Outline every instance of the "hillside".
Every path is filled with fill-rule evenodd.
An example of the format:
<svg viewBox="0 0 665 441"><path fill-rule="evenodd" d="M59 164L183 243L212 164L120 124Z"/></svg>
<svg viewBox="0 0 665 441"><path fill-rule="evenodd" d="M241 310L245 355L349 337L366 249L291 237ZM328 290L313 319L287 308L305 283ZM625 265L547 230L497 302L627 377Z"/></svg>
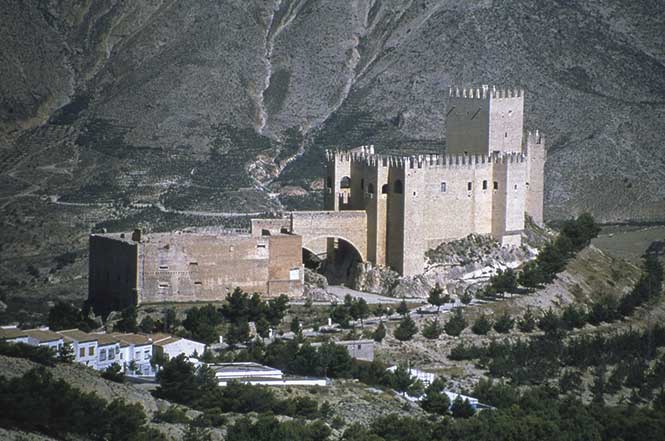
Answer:
<svg viewBox="0 0 665 441"><path fill-rule="evenodd" d="M550 151L546 167L546 217L552 221L588 209L601 221L662 221L665 217L665 168L663 119L665 115L665 10L652 0L625 3L618 0L566 1L456 2L446 0L262 1L72 1L36 2L9 0L0 5L0 129L1 278L5 291L22 292L24 285L79 295L84 291L86 233L95 228L127 229L139 224L156 230L190 224L243 223L241 213L274 211L286 207L319 207L323 149L372 143L381 151L442 150L445 137L446 94L450 85L493 84L526 88L527 127L544 131ZM52 258L74 250L75 262L56 269Z"/></svg>

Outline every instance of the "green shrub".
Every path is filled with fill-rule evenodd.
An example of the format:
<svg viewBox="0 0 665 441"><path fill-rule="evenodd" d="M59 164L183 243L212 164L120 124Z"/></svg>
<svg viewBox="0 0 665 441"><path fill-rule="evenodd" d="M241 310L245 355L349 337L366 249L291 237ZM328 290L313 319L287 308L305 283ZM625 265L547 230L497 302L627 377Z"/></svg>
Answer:
<svg viewBox="0 0 665 441"><path fill-rule="evenodd" d="M453 336L459 336L466 327L467 323L463 315L462 308L455 308L452 312L450 319L447 322L444 327L446 334Z"/></svg>
<svg viewBox="0 0 665 441"><path fill-rule="evenodd" d="M501 334L509 333L513 328L515 322L507 312L504 313L498 316L494 324L494 330L498 333L503 333Z"/></svg>
<svg viewBox="0 0 665 441"><path fill-rule="evenodd" d="M477 335L486 335L492 328L492 323L485 314L481 314L474 322L471 328L472 332Z"/></svg>

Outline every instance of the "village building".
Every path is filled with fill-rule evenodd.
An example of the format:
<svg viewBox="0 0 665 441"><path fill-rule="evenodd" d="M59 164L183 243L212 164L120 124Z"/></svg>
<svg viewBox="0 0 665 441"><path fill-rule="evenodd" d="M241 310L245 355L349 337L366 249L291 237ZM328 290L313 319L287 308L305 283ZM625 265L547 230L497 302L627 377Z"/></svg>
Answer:
<svg viewBox="0 0 665 441"><path fill-rule="evenodd" d="M154 334L149 337L152 339L153 350L156 355L163 357L168 360L177 356L183 354L187 357L193 357L200 356L205 352L206 346L205 344L179 337L175 337L167 334Z"/></svg>
<svg viewBox="0 0 665 441"><path fill-rule="evenodd" d="M226 386L229 382L234 381L244 384L271 386L325 386L329 383L326 379L320 378L289 376L285 376L281 370L251 362L243 362L239 363L206 364L214 372L220 386Z"/></svg>
<svg viewBox="0 0 665 441"><path fill-rule="evenodd" d="M77 329L70 329L56 332L60 335L63 336L65 344L69 344L73 350L76 362L86 365L94 369L98 369L98 338L93 334L89 334Z"/></svg>
<svg viewBox="0 0 665 441"><path fill-rule="evenodd" d="M9 342L28 344L34 346L48 347L57 353L61 349L64 343L64 338L60 335L47 329L36 329L22 330L15 327L2 327L0 330L0 339Z"/></svg>
<svg viewBox="0 0 665 441"><path fill-rule="evenodd" d="M119 333L110 334L119 340L120 346L120 362L122 367L122 371L129 376L155 376L155 371L151 363L153 355L153 348L152 339L144 335L128 333L123 334Z"/></svg>
<svg viewBox="0 0 665 441"><path fill-rule="evenodd" d="M334 344L345 348L351 357L351 358L364 361L374 361L374 350L375 344L374 340L365 339L363 340L347 340L333 341ZM320 347L323 343L316 342L311 344L312 347Z"/></svg>

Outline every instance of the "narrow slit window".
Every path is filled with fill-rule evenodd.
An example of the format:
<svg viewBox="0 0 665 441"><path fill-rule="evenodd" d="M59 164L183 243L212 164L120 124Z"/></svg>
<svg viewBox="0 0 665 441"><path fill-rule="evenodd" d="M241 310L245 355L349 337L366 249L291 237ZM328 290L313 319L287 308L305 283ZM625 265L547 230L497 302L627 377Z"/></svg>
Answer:
<svg viewBox="0 0 665 441"><path fill-rule="evenodd" d="M494 190L498 190L498 183L499 182L495 181L493 183L493 188Z"/></svg>
<svg viewBox="0 0 665 441"><path fill-rule="evenodd" d="M160 265L159 268L159 270L167 270L170 268L166 265Z"/></svg>
<svg viewBox="0 0 665 441"><path fill-rule="evenodd" d="M472 191L472 182L468 182L467 186L467 190L470 191Z"/></svg>
<svg viewBox="0 0 665 441"><path fill-rule="evenodd" d="M447 192L447 183L445 182L441 182L440 185L440 192L443 193Z"/></svg>
<svg viewBox="0 0 665 441"><path fill-rule="evenodd" d="M196 285L200 285L198 286L202 285L202 282L200 281L195 281L194 284Z"/></svg>
<svg viewBox="0 0 665 441"><path fill-rule="evenodd" d="M487 190L488 188L488 184L487 180L483 180L482 184L482 188L483 190Z"/></svg>

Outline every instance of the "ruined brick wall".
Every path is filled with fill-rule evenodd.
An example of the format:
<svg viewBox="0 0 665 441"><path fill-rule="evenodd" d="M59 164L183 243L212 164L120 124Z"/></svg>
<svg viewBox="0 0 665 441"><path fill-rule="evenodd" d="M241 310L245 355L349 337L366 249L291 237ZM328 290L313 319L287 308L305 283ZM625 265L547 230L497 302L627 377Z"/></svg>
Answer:
<svg viewBox="0 0 665 441"><path fill-rule="evenodd" d="M294 297L302 295L304 279L304 273L302 261L302 238L298 235L283 235L270 236L269 241L268 292L267 293L269 297L275 297L284 294Z"/></svg>
<svg viewBox="0 0 665 441"><path fill-rule="evenodd" d="M108 310L119 310L131 304L173 302L222 301L229 292L238 287L249 293L257 292L269 297L285 294L292 296L301 296L303 287L303 272L301 260L301 237L297 235L281 234L254 237L250 235L178 232L144 235L136 240L127 239L128 235L90 236L90 299Z"/></svg>
<svg viewBox="0 0 665 441"><path fill-rule="evenodd" d="M137 303L137 244L118 235L111 237L92 234L89 238L89 289L88 298L96 313L104 314L113 310L119 310Z"/></svg>
<svg viewBox="0 0 665 441"><path fill-rule="evenodd" d="M269 240L262 237L256 238L248 236L220 236L197 234L173 233L149 235L141 242L142 254L140 276L142 283L139 299L141 303L170 302L219 301L224 299L227 293L238 287L248 292L267 293Z"/></svg>

